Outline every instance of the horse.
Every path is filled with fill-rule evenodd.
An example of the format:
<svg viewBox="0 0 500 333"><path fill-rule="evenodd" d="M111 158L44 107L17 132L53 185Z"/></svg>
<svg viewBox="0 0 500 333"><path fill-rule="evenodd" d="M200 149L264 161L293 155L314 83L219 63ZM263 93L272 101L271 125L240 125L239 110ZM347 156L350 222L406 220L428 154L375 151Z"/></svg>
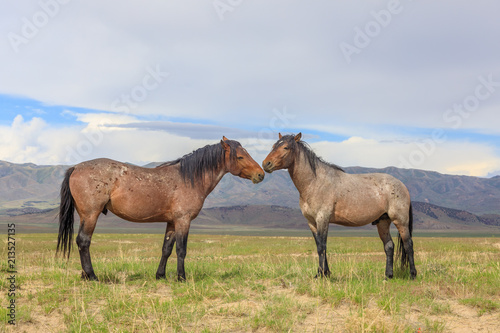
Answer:
<svg viewBox="0 0 500 333"><path fill-rule="evenodd" d="M290 176L300 195L300 208L307 221L316 243L319 260L319 265L317 277L326 277L330 275L326 254L328 230L330 223L346 226L357 227L371 223L377 226L379 235L383 243L386 256L386 265L385 276L390 280L393 276L394 245L390 232L390 226L391 222L395 225L399 233L398 237L399 241L397 256L400 257L402 268L406 270L409 262L411 279L415 279L417 272L415 268L412 236L413 222L412 208L409 191L403 183L391 175L379 173L363 174L349 174L337 165L326 162L315 154L305 142L301 140L302 134L282 136L280 132L279 139L273 146L271 151L262 164L265 171L269 173L281 169L288 169Z"/></svg>
<svg viewBox="0 0 500 333"><path fill-rule="evenodd" d="M263 180L265 174L261 167L237 141L227 139L225 135L220 142L200 148L176 160L165 163L153 168L144 168L107 159L99 159L83 162L67 170L61 188L61 200L59 216L59 230L56 254L60 251L69 256L71 250L75 208L80 218L80 224L76 242L79 250L83 279L99 281L92 267L89 249L92 237L99 215L110 211L122 219L137 223L156 222L167 222L160 263L156 273L156 279L166 278L165 272L166 264L175 243L177 256L177 280L186 281L184 265L186 255L188 235L191 221L199 214L205 200L226 173L250 180L256 184Z"/></svg>

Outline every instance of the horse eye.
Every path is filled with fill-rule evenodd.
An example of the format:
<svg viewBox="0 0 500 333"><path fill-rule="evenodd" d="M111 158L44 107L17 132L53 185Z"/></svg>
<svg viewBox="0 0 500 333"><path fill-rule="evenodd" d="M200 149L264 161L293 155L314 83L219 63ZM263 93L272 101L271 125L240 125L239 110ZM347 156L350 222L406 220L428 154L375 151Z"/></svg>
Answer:
<svg viewBox="0 0 500 333"><path fill-rule="evenodd" d="M283 148L283 149L288 150L290 148L286 146L284 147Z"/></svg>
<svg viewBox="0 0 500 333"><path fill-rule="evenodd" d="M242 160L245 159L241 156L237 157L238 160Z"/></svg>

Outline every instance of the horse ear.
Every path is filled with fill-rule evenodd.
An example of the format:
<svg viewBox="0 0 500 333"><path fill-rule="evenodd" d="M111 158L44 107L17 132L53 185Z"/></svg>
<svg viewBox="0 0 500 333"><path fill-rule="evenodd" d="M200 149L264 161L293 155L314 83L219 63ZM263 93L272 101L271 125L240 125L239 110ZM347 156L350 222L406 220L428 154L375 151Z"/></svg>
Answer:
<svg viewBox="0 0 500 333"><path fill-rule="evenodd" d="M224 136L223 135L223 140L225 141L229 140Z"/></svg>
<svg viewBox="0 0 500 333"><path fill-rule="evenodd" d="M282 136L280 132L279 134L279 140L283 139L282 138Z"/></svg>
<svg viewBox="0 0 500 333"><path fill-rule="evenodd" d="M295 141L298 142L301 140L301 136L302 136L301 132L297 134L294 138Z"/></svg>
<svg viewBox="0 0 500 333"><path fill-rule="evenodd" d="M228 139L224 137L222 137L224 138L220 141L221 145L225 151L230 151L230 147L228 143L224 142Z"/></svg>

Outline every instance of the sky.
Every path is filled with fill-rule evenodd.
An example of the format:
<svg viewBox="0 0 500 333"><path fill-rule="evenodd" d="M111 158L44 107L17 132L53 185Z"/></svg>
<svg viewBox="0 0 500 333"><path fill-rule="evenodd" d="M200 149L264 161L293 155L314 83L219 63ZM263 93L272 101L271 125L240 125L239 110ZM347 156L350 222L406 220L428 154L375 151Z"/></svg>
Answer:
<svg viewBox="0 0 500 333"><path fill-rule="evenodd" d="M204 145L217 143L223 136L239 141L260 164L280 134L301 133L317 154L326 160L342 166L384 167L391 166L429 170L450 174L490 177L500 174L500 3L496 1L429 0L349 1L244 0L164 1L27 0L23 1L3 1L0 5L0 159L14 163L57 164L71 165L94 158L105 157L137 164L172 160Z"/></svg>

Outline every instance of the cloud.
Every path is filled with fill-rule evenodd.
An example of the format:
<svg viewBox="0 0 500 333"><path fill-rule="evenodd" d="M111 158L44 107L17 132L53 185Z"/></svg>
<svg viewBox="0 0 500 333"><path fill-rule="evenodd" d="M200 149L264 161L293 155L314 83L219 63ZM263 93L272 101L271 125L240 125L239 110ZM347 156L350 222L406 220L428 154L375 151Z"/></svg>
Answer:
<svg viewBox="0 0 500 333"><path fill-rule="evenodd" d="M0 126L0 159L16 163L24 163L33 162L41 164L56 164L61 163L61 156L63 152L61 147L66 138L73 137L74 127L58 128L53 128L42 119L36 117L26 122L21 115L17 115L10 126Z"/></svg>
<svg viewBox="0 0 500 333"><path fill-rule="evenodd" d="M117 128L124 124L128 124L134 122L140 122L136 117L130 115L122 114L106 113L102 112L98 113L94 113L90 112L86 113L75 112L70 110L66 110L62 112L62 116L68 116L73 117L79 122L87 124L87 129L95 129L104 126Z"/></svg>
<svg viewBox="0 0 500 333"><path fill-rule="evenodd" d="M102 110L113 111L116 100L142 85L149 68L158 66L170 74L135 107L129 110L131 114L140 115L152 114L187 119L215 120L222 126L260 125L273 108L285 105L304 119L333 123L340 116L352 124L412 125L422 127L450 127L442 118L444 111L474 92L478 76L493 74L496 81L500 81L500 68L497 61L500 51L499 43L491 43L500 27L496 14L500 9L500 4L492 2L477 3L447 0L438 3L401 1L402 10L348 65L340 51L339 43L355 41L356 27L364 29L366 23L374 20L372 13L382 11L388 3L372 2L361 8L348 2L320 1L313 6L300 1L277 2L255 1L237 6L221 21L211 2L203 3L188 1L180 3L158 2L144 6L132 1L119 5L94 1L72 2L61 6L56 16L50 19L27 44L20 45L18 53L14 52L7 37L0 41L4 50L0 56L4 80L0 84L0 93L21 95L49 103ZM0 35L22 34L23 18L29 19L42 8L36 4L7 4L0 10ZM464 128L486 128L498 134L498 130L487 118L496 114L486 110L496 110L500 104L500 92L497 91L471 118L463 123ZM452 13L445 8L454 8Z"/></svg>
<svg viewBox="0 0 500 333"><path fill-rule="evenodd" d="M326 160L344 166L357 166L381 168L391 166L438 171L445 174L453 174L485 177L489 176L500 168L500 157L494 147L485 144L462 141L445 141L440 143L427 141L417 142L380 141L358 137L352 137L347 140L340 142L331 142L323 141L310 144L315 151Z"/></svg>
<svg viewBox="0 0 500 333"><path fill-rule="evenodd" d="M255 137L258 133L256 132L221 126L210 125L189 123L184 123L161 121L146 121L142 122L136 122L114 125L106 125L110 127L126 129L136 129L144 131L161 131L183 137L186 137L194 139L210 139L214 140L221 139L223 135L231 139L232 138L238 139L243 138Z"/></svg>

